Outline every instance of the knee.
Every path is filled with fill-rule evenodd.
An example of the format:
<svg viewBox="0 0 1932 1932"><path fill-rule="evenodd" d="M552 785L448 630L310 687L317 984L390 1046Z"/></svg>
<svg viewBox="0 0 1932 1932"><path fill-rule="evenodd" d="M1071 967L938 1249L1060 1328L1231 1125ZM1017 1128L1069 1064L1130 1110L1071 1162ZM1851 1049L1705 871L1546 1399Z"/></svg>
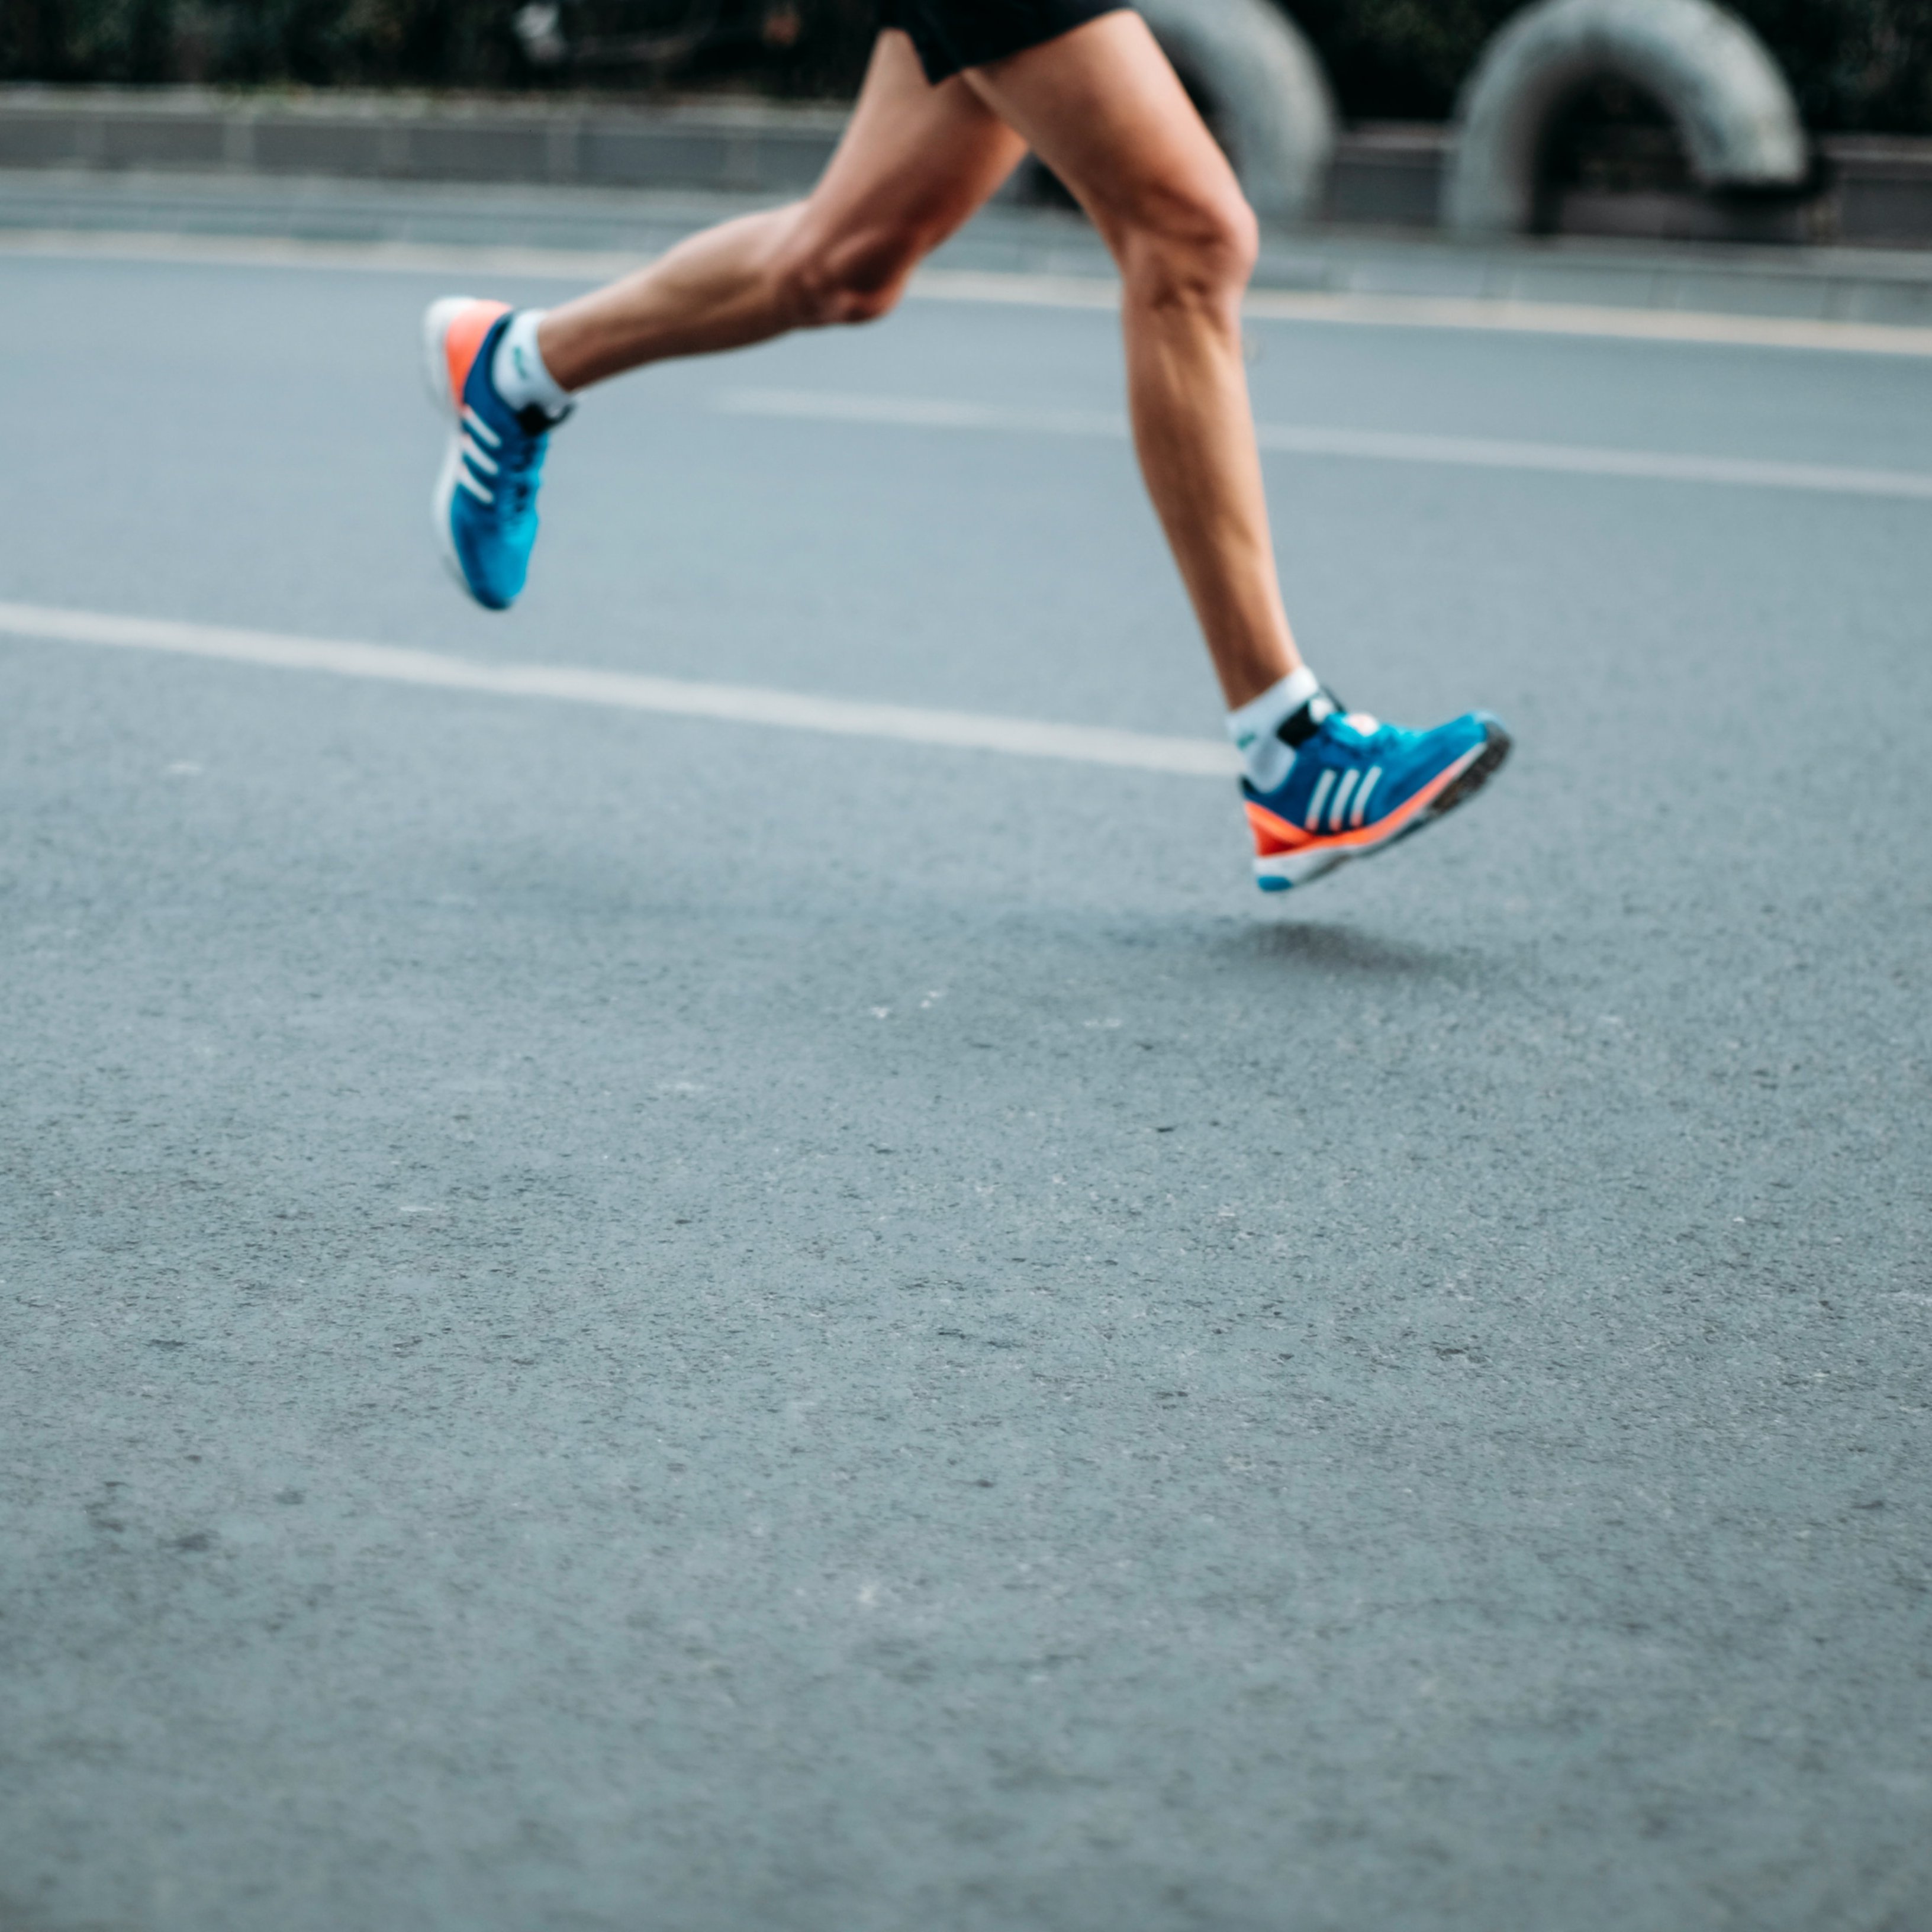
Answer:
<svg viewBox="0 0 1932 1932"><path fill-rule="evenodd" d="M1121 251L1123 278L1130 298L1158 307L1229 308L1238 303L1253 271L1259 248L1258 223L1244 198L1231 182L1221 190L1172 195L1145 218L1129 227Z"/></svg>
<svg viewBox="0 0 1932 1932"><path fill-rule="evenodd" d="M827 240L801 233L786 250L777 268L782 302L797 326L807 328L868 322L881 317L896 306L922 251L918 236L894 228Z"/></svg>

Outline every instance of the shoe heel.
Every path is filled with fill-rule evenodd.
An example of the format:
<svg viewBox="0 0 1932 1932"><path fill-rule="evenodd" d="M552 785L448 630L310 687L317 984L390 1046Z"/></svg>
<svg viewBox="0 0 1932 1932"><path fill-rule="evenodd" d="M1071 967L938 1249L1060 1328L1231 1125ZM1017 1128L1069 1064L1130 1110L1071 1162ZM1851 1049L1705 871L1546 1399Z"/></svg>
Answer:
<svg viewBox="0 0 1932 1932"><path fill-rule="evenodd" d="M460 313L477 299L464 295L442 298L431 303L424 314L422 326L422 371L430 399L440 414L452 421L460 418L460 405L452 393L446 344L448 330Z"/></svg>

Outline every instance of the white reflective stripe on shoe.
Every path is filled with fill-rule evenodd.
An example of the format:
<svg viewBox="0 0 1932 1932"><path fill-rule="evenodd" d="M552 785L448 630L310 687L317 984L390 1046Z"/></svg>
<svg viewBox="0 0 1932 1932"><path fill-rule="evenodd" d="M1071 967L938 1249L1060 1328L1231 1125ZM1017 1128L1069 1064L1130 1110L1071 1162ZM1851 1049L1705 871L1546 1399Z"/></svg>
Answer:
<svg viewBox="0 0 1932 1932"><path fill-rule="evenodd" d="M1370 768L1364 779L1354 802L1354 809L1349 821L1352 828L1358 828L1364 823L1364 815L1370 796L1382 773L1382 767L1377 766Z"/></svg>
<svg viewBox="0 0 1932 1932"><path fill-rule="evenodd" d="M1339 832L1342 827L1343 817L1349 796L1360 774L1358 770L1352 769L1344 774L1336 790L1329 819L1329 828L1331 832Z"/></svg>
<svg viewBox="0 0 1932 1932"><path fill-rule="evenodd" d="M463 451L466 458L479 466L483 472L493 476L497 473L500 466L497 461L466 435L461 439Z"/></svg>
<svg viewBox="0 0 1932 1932"><path fill-rule="evenodd" d="M471 406L466 404L462 408L461 415L464 423L493 448L500 444L502 438L500 434L493 430L481 418Z"/></svg>
<svg viewBox="0 0 1932 1932"><path fill-rule="evenodd" d="M468 470L459 465L454 480L457 486L466 490L484 504L494 503L494 492L472 476Z"/></svg>
<svg viewBox="0 0 1932 1932"><path fill-rule="evenodd" d="M1335 780L1334 770L1329 769L1322 772L1317 782L1312 797L1304 820L1304 827L1310 831L1318 831L1323 808Z"/></svg>

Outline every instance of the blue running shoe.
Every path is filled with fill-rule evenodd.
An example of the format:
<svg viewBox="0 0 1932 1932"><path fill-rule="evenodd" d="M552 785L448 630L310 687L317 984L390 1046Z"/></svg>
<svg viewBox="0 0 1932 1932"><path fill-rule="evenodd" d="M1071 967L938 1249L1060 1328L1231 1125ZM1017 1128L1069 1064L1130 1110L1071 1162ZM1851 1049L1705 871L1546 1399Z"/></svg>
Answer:
<svg viewBox="0 0 1932 1932"><path fill-rule="evenodd" d="M535 507L550 430L560 420L534 406L514 412L498 394L489 374L496 342L513 313L505 304L451 296L431 304L423 320L424 372L435 406L452 422L452 435L432 500L433 518L446 560L458 580L478 604L494 611L508 608L524 586L539 522Z"/></svg>
<svg viewBox="0 0 1932 1932"><path fill-rule="evenodd" d="M1295 755L1282 784L1265 794L1242 782L1246 813L1256 842L1255 876L1261 890L1276 892L1308 883L1348 860L1382 850L1468 800L1503 764L1512 740L1499 720L1483 712L1470 712L1426 732L1384 724L1364 713L1346 713L1330 695L1318 692L1285 722L1280 733Z"/></svg>

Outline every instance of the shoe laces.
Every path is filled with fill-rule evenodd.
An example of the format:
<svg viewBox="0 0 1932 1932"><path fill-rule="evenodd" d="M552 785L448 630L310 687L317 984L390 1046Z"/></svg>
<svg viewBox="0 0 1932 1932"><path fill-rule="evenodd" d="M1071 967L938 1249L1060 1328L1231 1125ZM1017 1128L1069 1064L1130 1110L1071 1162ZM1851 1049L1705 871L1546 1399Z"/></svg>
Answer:
<svg viewBox="0 0 1932 1932"><path fill-rule="evenodd" d="M553 426L548 420L534 430L520 417L518 426L524 432L520 436L506 437L496 453L500 470L495 482L500 502L510 514L520 515L527 510L539 484L547 449L548 428Z"/></svg>
<svg viewBox="0 0 1932 1932"><path fill-rule="evenodd" d="M1371 751L1385 746L1394 730L1370 713L1346 711L1340 700L1329 694L1336 708L1322 722L1322 729L1339 746L1350 750Z"/></svg>
<svg viewBox="0 0 1932 1932"><path fill-rule="evenodd" d="M492 450L495 459L491 479L500 514L518 519L528 512L540 483L547 451L549 432L568 417L568 409L554 416L534 404L513 414L514 430L502 435Z"/></svg>

